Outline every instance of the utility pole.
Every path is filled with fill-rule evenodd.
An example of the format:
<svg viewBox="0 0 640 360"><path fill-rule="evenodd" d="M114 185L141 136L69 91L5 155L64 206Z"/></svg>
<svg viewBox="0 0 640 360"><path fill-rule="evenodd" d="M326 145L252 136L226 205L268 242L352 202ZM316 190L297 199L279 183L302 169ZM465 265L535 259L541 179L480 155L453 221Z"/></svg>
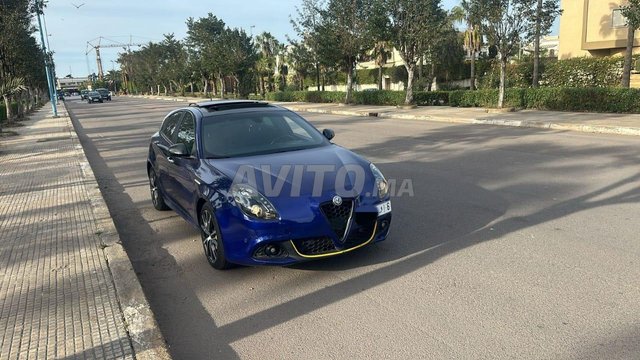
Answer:
<svg viewBox="0 0 640 360"><path fill-rule="evenodd" d="M58 117L57 104L57 93L54 81L52 78L51 65L48 60L48 52L42 25L40 13L41 8L39 7L40 1L36 0L35 4L37 9L37 13L38 25L41 38L42 46L45 57L45 68L47 79L51 104L54 117Z"/></svg>

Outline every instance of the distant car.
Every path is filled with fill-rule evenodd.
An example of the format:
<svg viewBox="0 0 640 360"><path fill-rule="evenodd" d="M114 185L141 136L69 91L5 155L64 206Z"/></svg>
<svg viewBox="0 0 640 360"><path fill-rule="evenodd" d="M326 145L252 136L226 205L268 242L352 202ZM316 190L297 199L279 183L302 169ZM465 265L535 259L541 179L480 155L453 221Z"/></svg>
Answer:
<svg viewBox="0 0 640 360"><path fill-rule="evenodd" d="M87 99L87 95L89 92L89 90L82 90L80 94L82 100L86 100Z"/></svg>
<svg viewBox="0 0 640 360"><path fill-rule="evenodd" d="M193 226L200 230L204 252L209 263L216 269L226 269L231 263L249 265L287 265L308 260L339 255L386 239L391 221L391 204L388 183L378 168L363 157L330 142L335 133L329 129L319 131L297 114L277 106L253 101L212 101L195 104L170 112L150 141L147 165L152 203L156 210L173 209ZM303 170L315 166L330 167L318 181L315 170Z"/></svg>
<svg viewBox="0 0 640 360"><path fill-rule="evenodd" d="M58 100L64 100L64 94L62 92L58 92L57 95Z"/></svg>
<svg viewBox="0 0 640 360"><path fill-rule="evenodd" d="M101 95L102 100L104 100L111 101L111 97L110 92L108 89L100 88L95 90Z"/></svg>
<svg viewBox="0 0 640 360"><path fill-rule="evenodd" d="M94 102L96 102L103 103L103 99L101 94L99 92L95 91L90 91L92 92L88 92L86 96L87 102L90 104Z"/></svg>

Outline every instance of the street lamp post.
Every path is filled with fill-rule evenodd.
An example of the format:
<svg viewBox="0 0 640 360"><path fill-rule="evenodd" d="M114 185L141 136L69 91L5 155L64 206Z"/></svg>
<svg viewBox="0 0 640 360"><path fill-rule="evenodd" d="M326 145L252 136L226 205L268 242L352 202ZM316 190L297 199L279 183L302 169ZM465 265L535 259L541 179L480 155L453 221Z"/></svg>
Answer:
<svg viewBox="0 0 640 360"><path fill-rule="evenodd" d="M45 68L49 90L49 94L53 112L54 117L58 117L57 104L57 93L54 81L53 83L50 65L48 59L48 53L40 15L41 10L39 6L40 1L36 0L36 10L39 30L41 38L42 46L45 57Z"/></svg>

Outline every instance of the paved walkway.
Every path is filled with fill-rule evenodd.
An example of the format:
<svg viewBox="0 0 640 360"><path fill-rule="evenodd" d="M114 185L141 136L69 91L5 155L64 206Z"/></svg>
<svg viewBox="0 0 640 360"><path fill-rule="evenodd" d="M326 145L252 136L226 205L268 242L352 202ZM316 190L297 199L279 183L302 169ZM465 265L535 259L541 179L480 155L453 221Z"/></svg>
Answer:
<svg viewBox="0 0 640 360"><path fill-rule="evenodd" d="M346 105L293 102L281 102L277 104L295 111L302 111L353 116L374 116L383 118L410 119L453 123L476 124L542 128L547 129L566 130L595 133L604 133L640 136L640 114L622 114L570 112L525 110L513 112L498 112L481 108L463 108L444 106L428 106L406 109L393 106ZM201 98L181 97L145 96L145 98L191 102L206 100Z"/></svg>
<svg viewBox="0 0 640 360"><path fill-rule="evenodd" d="M97 186L86 175L82 167L84 154L67 117L50 118L50 106L45 106L24 123L26 126L7 130L15 130L21 136L0 138L0 359L51 359L55 358L126 359L136 358L136 351L143 348L133 340L128 331L132 330L123 312L122 300L116 291L119 287L108 264L91 197L88 188Z"/></svg>

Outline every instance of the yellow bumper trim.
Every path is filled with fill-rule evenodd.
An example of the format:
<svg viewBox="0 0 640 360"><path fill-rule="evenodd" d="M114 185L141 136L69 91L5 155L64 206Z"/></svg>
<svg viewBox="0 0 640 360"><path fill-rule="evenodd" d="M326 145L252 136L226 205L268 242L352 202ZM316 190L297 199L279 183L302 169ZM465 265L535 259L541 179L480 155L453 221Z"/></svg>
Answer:
<svg viewBox="0 0 640 360"><path fill-rule="evenodd" d="M377 228L377 220L374 227L372 236L368 240L363 243L351 248L337 251L333 252L315 255L306 255L301 253L297 248L292 240L290 240L292 246L296 253L300 256L304 258L320 258L338 255L352 251L362 247L370 243L375 237L376 232Z"/></svg>

